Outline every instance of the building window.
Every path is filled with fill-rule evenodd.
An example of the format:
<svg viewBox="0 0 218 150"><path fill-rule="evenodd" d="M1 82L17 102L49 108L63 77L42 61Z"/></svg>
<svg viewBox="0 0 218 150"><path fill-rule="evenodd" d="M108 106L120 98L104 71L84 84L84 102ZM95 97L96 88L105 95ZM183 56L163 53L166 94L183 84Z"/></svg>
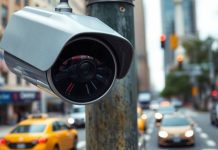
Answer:
<svg viewBox="0 0 218 150"><path fill-rule="evenodd" d="M19 5L20 5L20 0L16 0L16 4Z"/></svg>
<svg viewBox="0 0 218 150"><path fill-rule="evenodd" d="M5 82L5 84L8 84L8 72L2 72L2 77L4 78Z"/></svg>
<svg viewBox="0 0 218 150"><path fill-rule="evenodd" d="M6 27L7 23L8 10L7 6L3 5L2 6L2 23L3 27Z"/></svg>
<svg viewBox="0 0 218 150"><path fill-rule="evenodd" d="M21 81L22 83L21 78L22 77L17 76L16 75L17 79L16 82L17 80L17 85L21 85Z"/></svg>
<svg viewBox="0 0 218 150"><path fill-rule="evenodd" d="M29 6L29 0L25 0L24 3L25 6Z"/></svg>

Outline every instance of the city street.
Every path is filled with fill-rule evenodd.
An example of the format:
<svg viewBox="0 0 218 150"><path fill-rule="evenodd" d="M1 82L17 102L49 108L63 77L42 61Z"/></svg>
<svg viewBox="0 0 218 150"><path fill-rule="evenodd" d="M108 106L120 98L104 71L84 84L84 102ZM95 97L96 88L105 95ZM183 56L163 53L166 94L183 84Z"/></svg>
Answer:
<svg viewBox="0 0 218 150"><path fill-rule="evenodd" d="M194 122L195 136L195 145L190 147L168 147L160 148L157 143L157 128L154 123L154 119L153 115L154 115L152 111L145 111L145 112L148 116L149 119L147 132L144 136L145 142L146 140L146 145L145 149L148 150L159 150L163 149L184 150L184 149L191 150L218 150L218 140L217 142L218 128L210 124L210 117L208 112L196 112L189 109L183 109L179 111L181 112L187 116L192 118ZM78 150L85 150L86 143L85 142L85 129L81 128L82 129L78 129L78 133L79 141L77 146ZM0 137L1 137L8 132L9 132L12 127L2 126L0 128Z"/></svg>
<svg viewBox="0 0 218 150"><path fill-rule="evenodd" d="M196 132L195 137L195 145L190 147L167 147L161 148L158 146L157 139L157 129L154 124L154 120L152 116L152 113L149 113L149 118L150 122L149 123L147 132L144 136L145 140L147 141L146 148L148 150L153 149L157 150L162 149L168 149L179 150L183 149L192 150L216 150L218 149L217 144L218 146L217 136L218 132L218 128L215 127L210 124L210 117L208 112L195 112L188 109L186 110L182 110L183 113L188 116L192 118L194 122L194 128Z"/></svg>
<svg viewBox="0 0 218 150"><path fill-rule="evenodd" d="M85 145L86 147L85 142L85 129L78 129L78 135L79 141L77 146L78 150L85 150ZM9 132L10 132L10 130L14 127L10 126L12 127L8 126L0 126L0 137L2 137Z"/></svg>
<svg viewBox="0 0 218 150"><path fill-rule="evenodd" d="M218 150L218 22L218 0L203 1L191 0L159 0L155 1L143 0L11 0L0 0L0 150L24 149L33 150L67 150L71 149L78 150Z"/></svg>
<svg viewBox="0 0 218 150"><path fill-rule="evenodd" d="M146 140L146 145L145 150L161 150L161 149L165 150L169 149L176 150L187 150L218 150L218 140L217 142L218 128L210 124L210 116L209 112L196 112L189 109L183 109L179 111L181 112L187 116L192 118L194 122L194 128L196 132L195 139L195 145L190 147L168 147L160 148L157 143L157 129L154 123L154 119L153 115L154 115L152 111L145 111L145 112L148 116L149 119L147 132L144 136L145 142ZM85 150L85 131L84 129L80 129L78 130L79 134L79 138L78 149L81 150Z"/></svg>

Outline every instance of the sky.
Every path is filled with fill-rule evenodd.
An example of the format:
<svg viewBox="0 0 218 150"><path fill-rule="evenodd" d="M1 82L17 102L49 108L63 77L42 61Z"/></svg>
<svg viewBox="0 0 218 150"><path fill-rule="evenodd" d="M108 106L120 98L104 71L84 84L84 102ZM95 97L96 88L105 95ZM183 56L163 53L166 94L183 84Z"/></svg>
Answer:
<svg viewBox="0 0 218 150"><path fill-rule="evenodd" d="M156 91L161 91L164 87L164 76L163 55L163 51L160 47L160 36L162 33L161 16L160 1L162 0L144 0L145 15L146 35L146 43L148 55L148 60L150 71L150 78L151 88ZM218 0L196 0L196 16L197 28L199 35L201 39L205 39L206 37L211 36L218 39Z"/></svg>

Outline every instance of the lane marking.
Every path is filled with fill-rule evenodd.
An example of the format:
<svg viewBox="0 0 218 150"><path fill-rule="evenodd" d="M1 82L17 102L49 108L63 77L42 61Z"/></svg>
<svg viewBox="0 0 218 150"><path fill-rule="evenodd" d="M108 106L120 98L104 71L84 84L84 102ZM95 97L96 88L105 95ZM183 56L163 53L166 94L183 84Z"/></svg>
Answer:
<svg viewBox="0 0 218 150"><path fill-rule="evenodd" d="M216 143L212 140L207 140L207 142L206 142L208 146L213 147L217 146L216 145Z"/></svg>
<svg viewBox="0 0 218 150"><path fill-rule="evenodd" d="M150 135L144 135L144 139L147 141L150 140Z"/></svg>
<svg viewBox="0 0 218 150"><path fill-rule="evenodd" d="M202 129L199 127L197 127L195 128L196 132L202 132Z"/></svg>
<svg viewBox="0 0 218 150"><path fill-rule="evenodd" d="M84 141L80 141L79 143L78 141L77 148L78 149L80 149L85 148L86 144L86 142Z"/></svg>
<svg viewBox="0 0 218 150"><path fill-rule="evenodd" d="M207 148L203 149L200 150L218 150L218 149L214 149Z"/></svg>
<svg viewBox="0 0 218 150"><path fill-rule="evenodd" d="M151 134L153 132L153 128L149 128L147 131L148 134Z"/></svg>
<svg viewBox="0 0 218 150"><path fill-rule="evenodd" d="M140 136L138 142L138 147L143 147L141 146L145 145L146 142L144 136Z"/></svg>
<svg viewBox="0 0 218 150"><path fill-rule="evenodd" d="M206 138L204 139L208 138L208 135L205 133L201 133L200 136L202 138Z"/></svg>

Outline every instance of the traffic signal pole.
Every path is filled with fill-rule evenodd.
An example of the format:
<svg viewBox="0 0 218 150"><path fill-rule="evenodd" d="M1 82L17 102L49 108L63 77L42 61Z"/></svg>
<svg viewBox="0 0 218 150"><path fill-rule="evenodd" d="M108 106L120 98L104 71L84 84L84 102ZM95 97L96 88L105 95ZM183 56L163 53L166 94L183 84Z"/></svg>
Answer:
<svg viewBox="0 0 218 150"><path fill-rule="evenodd" d="M109 94L100 101L96 103L92 104L86 106L86 149L89 150L137 150L137 138L138 134L137 129L137 116L136 112L137 90L137 85L135 64L133 60L133 62L129 72L125 78L121 80L117 80L114 86ZM98 18L125 37L134 45L134 25L133 0L87 0L87 14Z"/></svg>

